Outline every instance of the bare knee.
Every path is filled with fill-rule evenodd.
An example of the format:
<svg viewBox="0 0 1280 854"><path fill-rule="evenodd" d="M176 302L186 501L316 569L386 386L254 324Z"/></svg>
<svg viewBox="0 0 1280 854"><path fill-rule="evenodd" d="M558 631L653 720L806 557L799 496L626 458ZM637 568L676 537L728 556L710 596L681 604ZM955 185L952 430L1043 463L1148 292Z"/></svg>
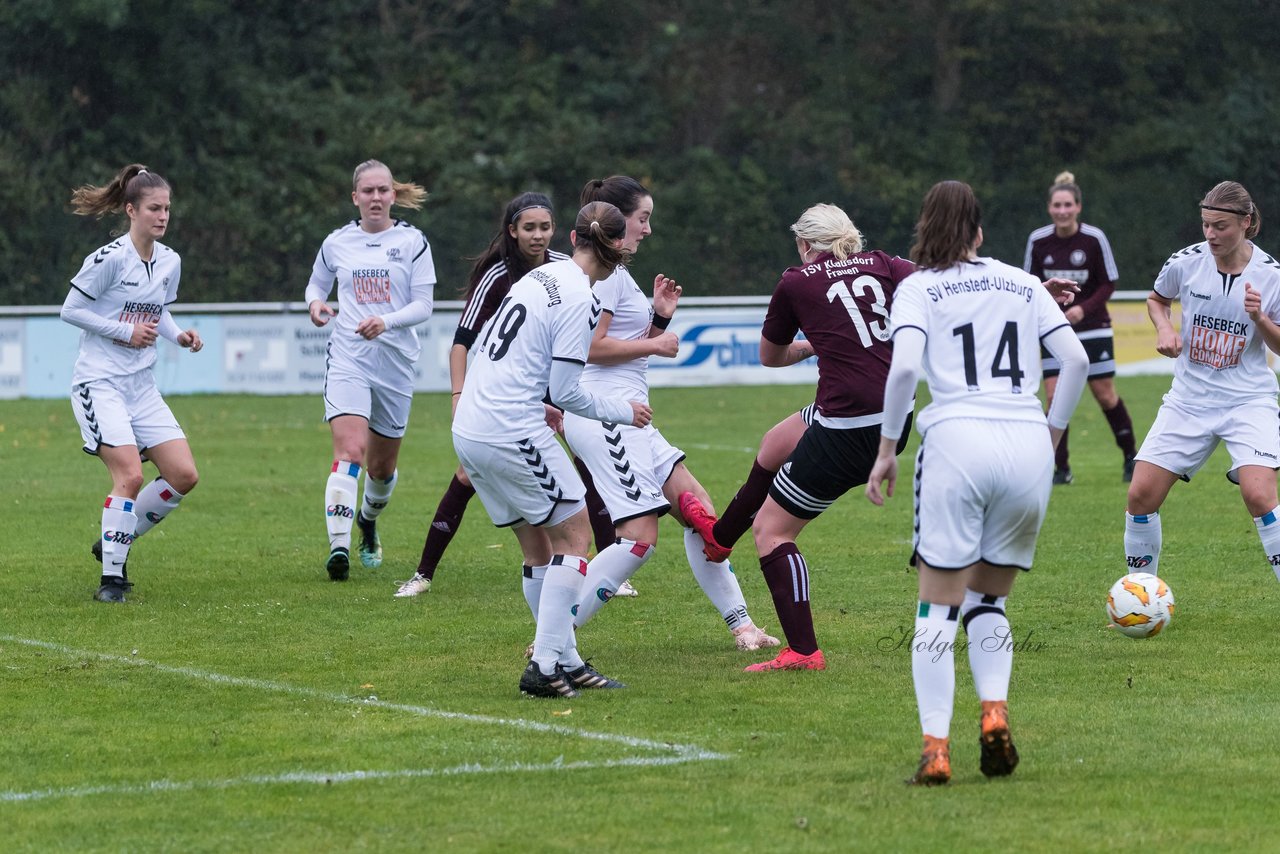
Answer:
<svg viewBox="0 0 1280 854"><path fill-rule="evenodd" d="M1242 489L1242 497L1249 512L1253 517L1260 517L1275 509L1277 505L1277 496L1274 490L1257 489L1247 490Z"/></svg>
<svg viewBox="0 0 1280 854"><path fill-rule="evenodd" d="M166 474L165 478L173 488L183 495L189 494L199 482L199 474L194 464L183 467L177 471Z"/></svg>
<svg viewBox="0 0 1280 854"><path fill-rule="evenodd" d="M752 532L758 555L763 559L774 552L783 543L794 542L807 522L792 515L781 507L771 497L766 499L765 503L757 514L752 527Z"/></svg>
<svg viewBox="0 0 1280 854"><path fill-rule="evenodd" d="M140 470L123 473L118 473L113 477L113 492L129 497L136 497L142 487L144 478L140 469Z"/></svg>

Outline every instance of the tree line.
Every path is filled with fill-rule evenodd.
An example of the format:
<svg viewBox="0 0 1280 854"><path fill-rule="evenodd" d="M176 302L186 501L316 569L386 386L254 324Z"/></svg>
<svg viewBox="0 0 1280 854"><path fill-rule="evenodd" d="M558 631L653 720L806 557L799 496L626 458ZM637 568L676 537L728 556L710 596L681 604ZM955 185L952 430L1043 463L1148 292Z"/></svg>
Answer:
<svg viewBox="0 0 1280 854"><path fill-rule="evenodd" d="M175 207L167 242L184 256L183 302L300 300L321 239L353 216L349 180L355 164L373 157L432 191L424 210L405 215L432 240L442 299L456 296L510 196L530 188L550 193L565 234L586 179L624 172L642 180L655 194L654 229L635 264L640 280L659 271L678 278L688 295L767 294L796 255L787 226L809 205L823 200L844 206L875 247L906 256L921 196L938 179L970 181L985 206L986 253L1020 264L1027 232L1047 222L1045 193L1058 171L1072 170L1085 193L1083 219L1106 230L1118 258L1122 288L1147 289L1168 254L1199 239L1197 201L1218 180L1240 180L1265 215L1259 245L1269 249L1269 216L1280 217L1280 174L1268 143L1280 136L1280 69L1272 62L1280 18L1265 0L1040 3L1029 0L700 0L624 4L596 0L333 0L312 4L264 0L12 0L0 7L0 246L5 272L0 303L59 304L82 258L122 225L72 216L67 202L74 185L105 182L124 163L141 161L171 180Z"/></svg>

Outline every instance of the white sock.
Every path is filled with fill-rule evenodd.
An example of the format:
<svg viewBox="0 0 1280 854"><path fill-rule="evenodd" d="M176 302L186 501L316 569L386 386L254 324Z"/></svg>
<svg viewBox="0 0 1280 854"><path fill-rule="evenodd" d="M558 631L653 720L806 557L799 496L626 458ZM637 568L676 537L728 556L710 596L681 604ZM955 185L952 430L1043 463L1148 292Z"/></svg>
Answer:
<svg viewBox="0 0 1280 854"><path fill-rule="evenodd" d="M326 485L325 497L326 509L326 522L331 550L341 548L349 550L353 520L358 488L358 479L361 467L356 463L338 459L334 463Z"/></svg>
<svg viewBox="0 0 1280 854"><path fill-rule="evenodd" d="M535 635L533 660L544 675L553 675L555 667L567 649L573 646L573 609L578 601L581 586L588 562L580 556L555 555L546 569L539 601L537 627Z"/></svg>
<svg viewBox="0 0 1280 854"><path fill-rule="evenodd" d="M967 589L960 614L967 635L969 661L978 698L982 701L1007 701L1013 659L1013 641L1005 609L1007 597L998 597Z"/></svg>
<svg viewBox="0 0 1280 854"><path fill-rule="evenodd" d="M1158 575L1159 558L1162 544L1162 528L1159 513L1135 516L1126 512L1126 522L1124 540L1127 568L1128 573L1143 572Z"/></svg>
<svg viewBox="0 0 1280 854"><path fill-rule="evenodd" d="M565 649L560 656L559 663L564 670L572 672L583 665L584 661L578 650L576 642L576 633L571 625L571 629L568 635Z"/></svg>
<svg viewBox="0 0 1280 854"><path fill-rule="evenodd" d="M912 671L921 725L923 734L947 739L953 710L955 678L954 663L954 644L958 626L959 607L920 602L915 623L915 634L912 644Z"/></svg>
<svg viewBox="0 0 1280 854"><path fill-rule="evenodd" d="M174 510L185 496L175 490L163 477L154 480L143 489L136 500L134 512L138 516L135 539L142 536Z"/></svg>
<svg viewBox="0 0 1280 854"><path fill-rule="evenodd" d="M1262 516L1254 518L1267 559L1276 575L1280 580L1280 505Z"/></svg>
<svg viewBox="0 0 1280 854"><path fill-rule="evenodd" d="M751 624L743 594L729 561L714 563L708 560L703 552L703 540L695 530L686 528L684 532L684 545L687 559L696 581L731 630Z"/></svg>
<svg viewBox="0 0 1280 854"><path fill-rule="evenodd" d="M575 626L584 626L615 594L620 585L634 575L638 570L655 553L655 546L619 537L614 544L604 549L590 561L582 587L580 600L575 609Z"/></svg>
<svg viewBox="0 0 1280 854"><path fill-rule="evenodd" d="M130 548L135 536L137 517L134 511L135 500L109 494L104 505L101 516L102 548L102 576L123 577Z"/></svg>
<svg viewBox="0 0 1280 854"><path fill-rule="evenodd" d="M361 505L360 514L367 520L376 520L388 503L397 481L398 470L394 471L385 481L372 477L366 468L364 482L364 491Z"/></svg>
<svg viewBox="0 0 1280 854"><path fill-rule="evenodd" d="M536 625L538 618L538 607L547 567L543 566L533 567L525 564L522 569L523 575L523 594L531 611Z"/></svg>

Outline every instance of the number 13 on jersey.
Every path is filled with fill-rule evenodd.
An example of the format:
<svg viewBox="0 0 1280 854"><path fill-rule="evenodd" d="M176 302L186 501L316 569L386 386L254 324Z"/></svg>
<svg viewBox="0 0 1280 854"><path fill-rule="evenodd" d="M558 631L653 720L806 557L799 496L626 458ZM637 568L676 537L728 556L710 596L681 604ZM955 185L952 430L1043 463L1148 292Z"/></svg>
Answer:
<svg viewBox="0 0 1280 854"><path fill-rule="evenodd" d="M849 282L838 280L829 288L826 295L829 302L840 301L848 313L858 333L860 341L864 347L872 346L873 338L886 342L889 338L888 321L889 317L886 298L881 282L873 276L862 275ZM870 310L881 317L868 323L856 300L856 296L864 296L870 300Z"/></svg>

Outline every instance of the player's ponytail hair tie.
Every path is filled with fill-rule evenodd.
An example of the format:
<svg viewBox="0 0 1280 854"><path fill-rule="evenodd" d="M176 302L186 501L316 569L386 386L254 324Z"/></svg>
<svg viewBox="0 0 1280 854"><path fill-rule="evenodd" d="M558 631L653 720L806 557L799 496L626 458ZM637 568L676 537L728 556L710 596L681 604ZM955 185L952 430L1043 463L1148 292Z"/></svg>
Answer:
<svg viewBox="0 0 1280 854"><path fill-rule="evenodd" d="M592 202L581 208L575 221L575 256L580 251L590 251L602 266L609 270L626 263L630 254L619 245L626 234L626 220L616 206L603 202Z"/></svg>
<svg viewBox="0 0 1280 854"><path fill-rule="evenodd" d="M133 163L121 168L107 185L97 186L85 184L73 189L71 201L74 212L81 215L91 215L100 218L106 214L122 212L127 204L137 205L146 191L154 189L170 189L166 180L159 174L150 172L143 164Z"/></svg>

